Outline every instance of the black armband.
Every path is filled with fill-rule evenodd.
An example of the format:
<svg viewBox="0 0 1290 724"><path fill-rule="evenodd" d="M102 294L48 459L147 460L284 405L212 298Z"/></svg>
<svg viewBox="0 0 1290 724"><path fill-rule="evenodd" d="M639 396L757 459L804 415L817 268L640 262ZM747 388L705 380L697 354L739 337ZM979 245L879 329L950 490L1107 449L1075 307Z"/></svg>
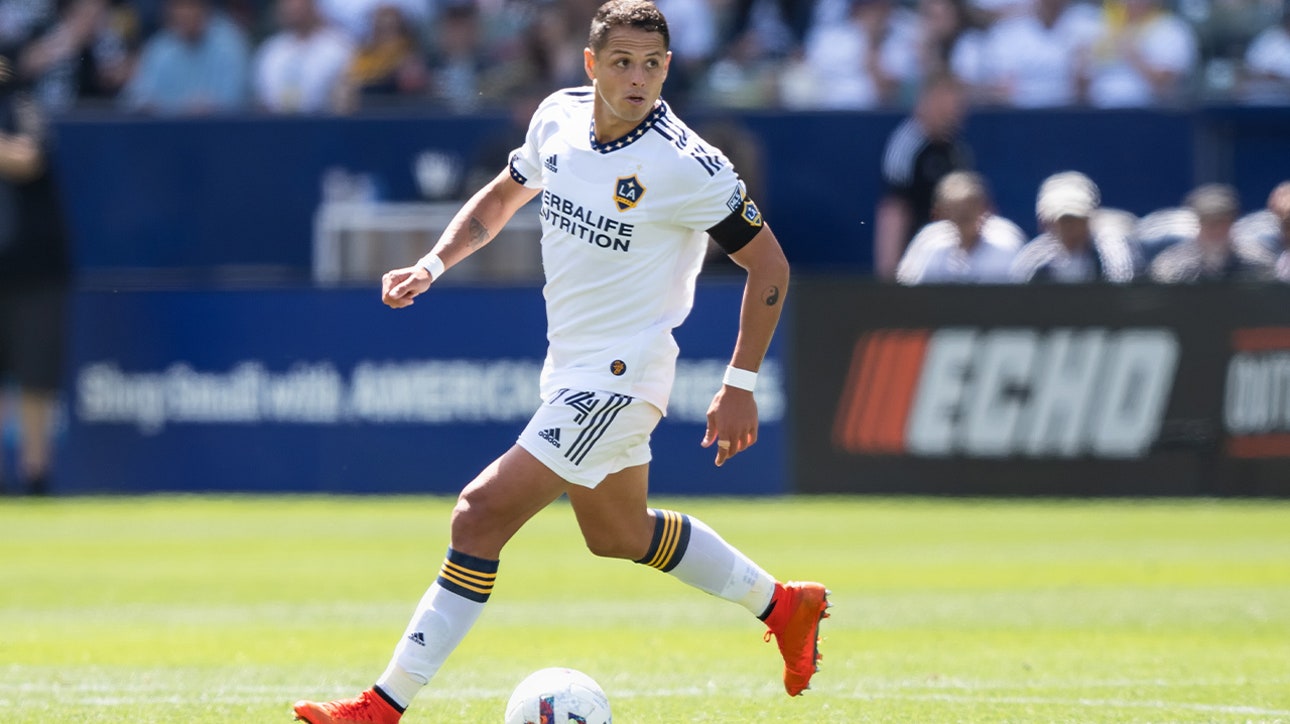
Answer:
<svg viewBox="0 0 1290 724"><path fill-rule="evenodd" d="M734 254L745 246L760 232L764 225L760 212L751 200L745 199L740 208L706 231L721 249L728 254Z"/></svg>

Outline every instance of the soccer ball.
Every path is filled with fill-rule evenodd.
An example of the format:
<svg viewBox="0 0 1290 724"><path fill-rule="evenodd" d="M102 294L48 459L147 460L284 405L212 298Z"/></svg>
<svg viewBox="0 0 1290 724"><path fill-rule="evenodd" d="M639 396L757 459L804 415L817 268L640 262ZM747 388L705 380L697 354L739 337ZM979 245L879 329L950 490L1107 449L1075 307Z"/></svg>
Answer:
<svg viewBox="0 0 1290 724"><path fill-rule="evenodd" d="M513 692L506 707L505 724L564 724L571 722L582 724L611 724L612 718L608 698L598 684L586 674L573 669L555 667L536 671L523 680Z"/></svg>

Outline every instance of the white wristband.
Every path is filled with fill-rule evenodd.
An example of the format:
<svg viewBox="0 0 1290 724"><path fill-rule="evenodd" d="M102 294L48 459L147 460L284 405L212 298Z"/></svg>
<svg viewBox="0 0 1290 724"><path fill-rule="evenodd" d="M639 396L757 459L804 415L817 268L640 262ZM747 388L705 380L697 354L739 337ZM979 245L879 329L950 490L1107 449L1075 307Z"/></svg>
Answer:
<svg viewBox="0 0 1290 724"><path fill-rule="evenodd" d="M723 379L723 384L745 390L750 392L754 391L758 373L741 369L731 366L727 366Z"/></svg>
<svg viewBox="0 0 1290 724"><path fill-rule="evenodd" d="M426 270L429 274L432 281L436 280L445 270L445 265L438 255L430 252L419 260L418 265Z"/></svg>

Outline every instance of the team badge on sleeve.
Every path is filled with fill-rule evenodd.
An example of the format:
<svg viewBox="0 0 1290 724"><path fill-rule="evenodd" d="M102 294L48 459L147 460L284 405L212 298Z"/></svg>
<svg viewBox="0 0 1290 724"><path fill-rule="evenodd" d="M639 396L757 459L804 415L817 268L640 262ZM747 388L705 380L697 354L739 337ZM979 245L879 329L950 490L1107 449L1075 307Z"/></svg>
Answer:
<svg viewBox="0 0 1290 724"><path fill-rule="evenodd" d="M726 207L734 214L739 215L750 227L760 228L763 222L760 212L752 200L748 198L746 184L741 180L726 203Z"/></svg>
<svg viewBox="0 0 1290 724"><path fill-rule="evenodd" d="M631 176L618 178L613 198L619 210L623 211L636 207L646 190L635 175Z"/></svg>
<svg viewBox="0 0 1290 724"><path fill-rule="evenodd" d="M739 187L735 189L731 196L726 203L727 208L733 213L739 213L743 205L745 196L742 182Z"/></svg>

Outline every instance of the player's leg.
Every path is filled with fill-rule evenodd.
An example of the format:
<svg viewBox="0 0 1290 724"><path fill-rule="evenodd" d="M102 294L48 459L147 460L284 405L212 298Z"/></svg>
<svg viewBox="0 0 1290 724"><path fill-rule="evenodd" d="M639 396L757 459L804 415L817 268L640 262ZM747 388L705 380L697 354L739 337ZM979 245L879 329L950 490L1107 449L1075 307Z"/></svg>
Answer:
<svg viewBox="0 0 1290 724"><path fill-rule="evenodd" d="M437 578L424 594L386 669L373 688L354 699L326 703L298 702L295 709L298 718L314 724L339 724L351 722L395 723L420 689L428 683L477 620L490 595L497 574L499 552L526 521L564 492L567 483L522 448L515 445L487 468L461 492L452 516L450 548Z"/></svg>
<svg viewBox="0 0 1290 724"><path fill-rule="evenodd" d="M648 508L646 502L648 490L648 464L624 469L609 476L594 489L570 486L569 496L588 547L596 555L633 560L668 573L688 584L711 594L738 603L757 616L763 616L770 607L776 584L775 578L726 541L700 520L675 511Z"/></svg>
<svg viewBox="0 0 1290 724"><path fill-rule="evenodd" d="M818 628L828 605L826 589L819 583L788 582L781 583L697 518L679 512L647 508L648 464L629 467L608 476L595 489L572 485L568 494L589 549L597 555L628 559L664 571L692 586L743 606L767 624L770 633L775 636L785 663L784 681L787 692L794 697L806 689L818 665Z"/></svg>

